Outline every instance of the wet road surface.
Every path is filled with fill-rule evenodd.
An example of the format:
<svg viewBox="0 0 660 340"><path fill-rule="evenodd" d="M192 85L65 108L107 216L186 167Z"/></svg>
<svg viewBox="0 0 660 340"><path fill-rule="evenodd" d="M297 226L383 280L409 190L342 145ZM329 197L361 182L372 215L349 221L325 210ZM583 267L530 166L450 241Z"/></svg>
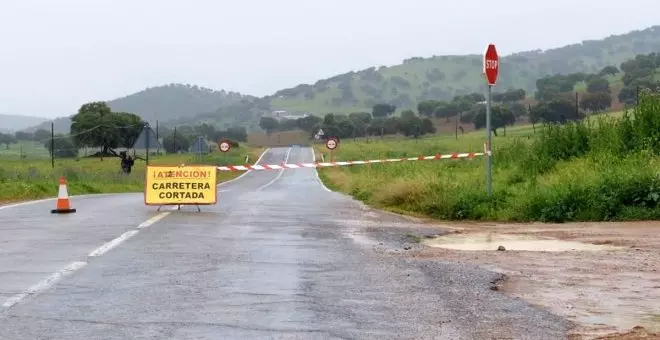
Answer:
<svg viewBox="0 0 660 340"><path fill-rule="evenodd" d="M499 276L472 266L411 259L403 255L412 245L406 242L406 231L417 227L406 219L370 209L342 194L330 192L321 185L313 168L278 171L254 171L219 187L218 205L202 207L202 213L190 206L181 211L156 212L154 207L144 207L142 193L71 198L77 214L57 216L50 215L54 200L0 209L0 339L462 339L562 339L570 325L562 319L489 289ZM312 149L295 147L271 149L260 159L263 164L312 161Z"/></svg>

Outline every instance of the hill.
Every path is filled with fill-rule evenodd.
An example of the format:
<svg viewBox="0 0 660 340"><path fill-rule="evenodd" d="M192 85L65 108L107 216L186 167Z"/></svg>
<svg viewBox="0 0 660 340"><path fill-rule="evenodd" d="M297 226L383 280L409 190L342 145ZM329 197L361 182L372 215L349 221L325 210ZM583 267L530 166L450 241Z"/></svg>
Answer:
<svg viewBox="0 0 660 340"><path fill-rule="evenodd" d="M48 120L47 118L39 117L27 116L4 114L0 114L0 132L12 132L21 130L44 122Z"/></svg>
<svg viewBox="0 0 660 340"><path fill-rule="evenodd" d="M385 103L395 105L400 109L413 108L420 102L428 99L449 100L455 96L484 91L481 55L459 55L457 56L434 56L430 58L413 58L405 60L402 64L390 67L382 66L378 68L374 67L356 72L350 72L318 81L314 85L302 84L292 88L281 90L268 97L273 109L295 112L308 112L320 114L330 112L344 113L369 110L377 103ZM616 66L636 55L660 51L660 26L654 26L646 29L634 31L620 35L613 35L600 40L591 40L545 51L540 50L521 52L501 57L499 78L496 90L503 91L509 88L521 88L532 94L536 89L536 81L544 76L553 74L594 73L610 65Z"/></svg>
<svg viewBox="0 0 660 340"><path fill-rule="evenodd" d="M253 97L234 92L229 92L222 90L218 91L194 85L182 84L170 84L162 86L152 87L130 95L112 100L107 102L113 111L134 113L153 124L157 121L164 122L179 120L189 121L198 114L215 112L220 108L227 107L254 99ZM55 120L55 133L68 133L71 122L68 117L62 117ZM38 125L32 124L30 128L22 127L25 131L32 132L38 129L50 130L50 121Z"/></svg>

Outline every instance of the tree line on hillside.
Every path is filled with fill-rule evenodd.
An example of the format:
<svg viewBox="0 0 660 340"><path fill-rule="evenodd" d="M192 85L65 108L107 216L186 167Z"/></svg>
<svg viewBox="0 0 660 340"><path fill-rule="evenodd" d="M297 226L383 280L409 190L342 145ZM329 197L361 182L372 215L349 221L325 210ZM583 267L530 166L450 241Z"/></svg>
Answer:
<svg viewBox="0 0 660 340"><path fill-rule="evenodd" d="M622 81L624 85L620 92L618 97L621 102L628 104L636 103L641 88L648 89L654 91L660 89L660 82L657 78L657 71L660 66L660 53L651 53L646 55L638 55L634 58L622 63L619 67L623 73Z"/></svg>
<svg viewBox="0 0 660 340"><path fill-rule="evenodd" d="M486 97L479 92L456 96L451 101L429 100L420 102L417 106L417 111L404 110L399 117L394 116L396 105L381 103L374 105L371 112L356 112L348 115L329 113L322 118L311 115L304 118L278 120L272 117L265 116L260 119L260 127L268 133L276 131L303 130L312 135L322 128L326 135L331 134L340 137L359 137L383 134L399 134L416 137L435 132L436 128L430 118L444 118L447 123L452 118L464 124L473 124L475 129L483 129L486 124ZM584 95L576 108L576 100L570 100L562 94L540 102L534 105L526 105L522 103L526 98L526 91L522 89L509 89L503 92L493 94L493 100L491 120L493 132L497 135L497 129L512 125L521 118L527 116L532 123L543 122L552 122L559 123L582 118L585 111L601 112L610 106L611 98L609 94L609 84L595 80L588 85L589 95Z"/></svg>
<svg viewBox="0 0 660 340"><path fill-rule="evenodd" d="M431 119L420 117L412 110L403 111L400 117L391 116L395 109L392 105L384 111L379 111L383 106L375 106L373 112L357 112L346 115L332 113L326 114L323 118L312 115L303 118L278 120L272 117L263 116L260 121L260 127L267 132L299 130L306 131L311 137L322 129L325 136L333 136L341 138L352 138L379 135L402 134L406 136L416 137L437 132Z"/></svg>
<svg viewBox="0 0 660 340"><path fill-rule="evenodd" d="M336 108L360 107L369 108L378 103L384 103L394 105L403 110L415 108L418 103L430 99L450 101L454 96L477 91L483 87L483 81L476 77L483 61L477 55L455 55L453 56L434 56L427 58L414 57L406 59L401 65L372 67L358 71L353 71L320 80L312 84L301 84L294 87L280 90L268 97L275 105L297 106L302 102L306 102L306 107L312 107L329 112ZM656 27L598 40L591 40L554 49L527 51L513 54L502 58L501 73L508 75L500 80L500 85L506 88L522 88L531 94L535 89L535 82L538 78L551 74L569 74L583 72L591 72L609 65L618 65L631 56L660 50L660 35Z"/></svg>

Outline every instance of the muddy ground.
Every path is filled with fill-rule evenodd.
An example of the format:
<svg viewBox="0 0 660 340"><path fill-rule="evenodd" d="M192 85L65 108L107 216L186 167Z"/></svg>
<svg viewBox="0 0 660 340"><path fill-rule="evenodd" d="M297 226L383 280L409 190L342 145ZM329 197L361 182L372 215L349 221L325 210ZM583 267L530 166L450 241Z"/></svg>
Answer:
<svg viewBox="0 0 660 340"><path fill-rule="evenodd" d="M451 230L448 235L433 238L421 236L420 241L428 247L409 253L412 257L435 258L445 261L477 264L506 275L506 279L498 285L498 289L506 294L523 299L574 322L578 326L570 333L570 339L660 339L660 223L650 222L626 223L527 224L455 224L441 226ZM506 250L501 251L496 250L501 244Z"/></svg>

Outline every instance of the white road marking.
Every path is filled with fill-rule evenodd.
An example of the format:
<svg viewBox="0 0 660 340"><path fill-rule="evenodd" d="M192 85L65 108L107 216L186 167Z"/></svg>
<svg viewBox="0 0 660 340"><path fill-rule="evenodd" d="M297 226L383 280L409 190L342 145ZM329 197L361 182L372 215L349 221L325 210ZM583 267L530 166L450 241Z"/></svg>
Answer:
<svg viewBox="0 0 660 340"><path fill-rule="evenodd" d="M170 212L163 212L153 217L142 223L137 226L138 229L146 228L150 226L161 219L172 213Z"/></svg>
<svg viewBox="0 0 660 340"><path fill-rule="evenodd" d="M34 285L28 288L27 290L8 299L2 306L6 308L9 308L15 305L31 295L34 295L46 290L51 287L58 282L63 278L71 274L87 265L87 262L73 262L61 270L55 273Z"/></svg>
<svg viewBox="0 0 660 340"><path fill-rule="evenodd" d="M317 179L321 185L326 191L331 192L333 191L328 188L327 188L320 178L318 173L318 169L315 168L315 175ZM316 162L316 157L314 149L312 148L313 163L314 162Z"/></svg>
<svg viewBox="0 0 660 340"><path fill-rule="evenodd" d="M96 257L100 256L104 254L135 235L140 231L138 230L131 230L108 242L91 252L88 256L92 257Z"/></svg>
<svg viewBox="0 0 660 340"><path fill-rule="evenodd" d="M65 277L72 274L86 266L88 262L81 261L74 262L59 271L54 273L45 279L30 287L26 290L6 300L1 306L5 308L10 308L22 301L30 296L35 295L48 289ZM116 238L106 243L89 253L87 257L99 257L139 233L139 229L146 228L154 224L158 221L172 213L170 212L163 212L138 225L136 229L128 231ZM170 210L177 210L176 205Z"/></svg>
<svg viewBox="0 0 660 340"><path fill-rule="evenodd" d="M0 210L18 207L28 205L45 202L57 200L57 196L53 198L41 199L22 202L5 205L0 205ZM95 197L101 197L105 196L120 195L118 194L84 194L82 195L69 195L69 198L74 198Z"/></svg>
<svg viewBox="0 0 660 340"><path fill-rule="evenodd" d="M236 181L246 175L252 171L253 170L248 170L244 172L244 173L233 179L220 183L217 185L218 187ZM254 164L254 165L258 165L259 163L266 154L270 149L271 148L267 148L260 156Z"/></svg>
<svg viewBox="0 0 660 340"><path fill-rule="evenodd" d="M65 277L70 275L86 266L88 262L81 261L74 262L59 271L54 273L41 281L22 292L6 300L1 306L5 308L10 308L31 296L35 295L48 289L60 281ZM140 229L149 227L170 214L172 212L163 212L138 225L135 229L126 232L89 253L87 257L99 257L139 233ZM0 210L5 209L55 200L56 198L45 199L29 201L2 206L0 206ZM69 196L72 197L99 196L112 195L115 194L92 194L88 195ZM237 180L249 172L248 171L234 179L219 184L218 186ZM266 149L261 155L255 164L259 163L263 157L270 149ZM175 206L170 210L175 210L179 207ZM226 192L231 190L220 190L220 192ZM289 155L287 152L287 160Z"/></svg>
<svg viewBox="0 0 660 340"><path fill-rule="evenodd" d="M257 191L261 191L262 189L266 188L276 182L282 175L285 170L286 169L281 169L277 176L271 181L264 185L258 188ZM293 148L289 148L285 157L284 163L286 164L288 161L290 153L292 149Z"/></svg>

